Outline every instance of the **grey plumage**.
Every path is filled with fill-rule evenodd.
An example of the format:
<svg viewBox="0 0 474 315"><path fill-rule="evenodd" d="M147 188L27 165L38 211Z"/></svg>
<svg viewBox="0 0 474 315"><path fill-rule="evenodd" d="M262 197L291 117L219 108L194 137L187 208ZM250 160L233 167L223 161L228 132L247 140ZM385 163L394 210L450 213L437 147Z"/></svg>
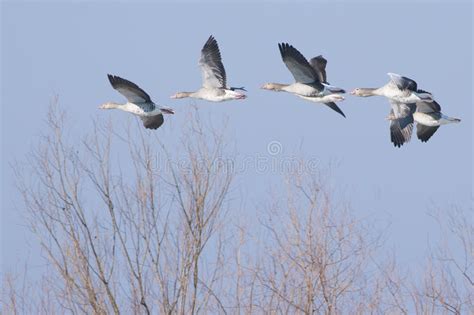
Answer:
<svg viewBox="0 0 474 315"><path fill-rule="evenodd" d="M390 127L390 135L392 143L397 147L401 147L405 143L410 141L413 129L413 122L414 124L413 114L416 109L416 104L406 104L390 100L391 108L390 114L391 118Z"/></svg>
<svg viewBox="0 0 474 315"><path fill-rule="evenodd" d="M436 120L440 120L442 116L441 111L441 106L436 101L430 102L425 102L421 101L416 103L417 111L425 114L430 116ZM439 126L428 126L418 123L417 124L417 138L423 142L427 142L434 134L438 130ZM422 91L428 93L428 92Z"/></svg>
<svg viewBox="0 0 474 315"><path fill-rule="evenodd" d="M346 117L342 110L337 106L335 102L330 102L326 103L323 103L335 111L340 114L344 117Z"/></svg>
<svg viewBox="0 0 474 315"><path fill-rule="evenodd" d="M219 48L217 42L213 36L211 35L203 47L201 51L201 57L199 63L201 67L202 71L203 79L203 86L207 88L226 88L226 72L222 62L222 60Z"/></svg>
<svg viewBox="0 0 474 315"><path fill-rule="evenodd" d="M329 85L330 84L327 80L327 74L326 70L327 60L321 55L318 56L313 58L309 62L317 74L319 78L320 82L324 83ZM334 87L331 87L331 92L336 93L345 93L347 92L343 89Z"/></svg>
<svg viewBox="0 0 474 315"><path fill-rule="evenodd" d="M120 77L108 74L108 78L113 88L117 90L120 93L125 96L130 103L140 103L151 102L150 96L143 90L134 83Z"/></svg>
<svg viewBox="0 0 474 315"><path fill-rule="evenodd" d="M322 55L319 55L319 56L312 58L309 63L313 68L317 74L319 78L320 82L327 83L326 69L327 61Z"/></svg>
<svg viewBox="0 0 474 315"><path fill-rule="evenodd" d="M417 92L417 83L413 80L409 78L396 74L392 73L388 73L391 79L401 91L406 89L415 92Z"/></svg>
<svg viewBox="0 0 474 315"><path fill-rule="evenodd" d="M306 84L311 86L318 90L322 91L325 87L321 84L320 77L321 75L317 73L316 69L314 69L303 55L295 48L287 43L278 44L280 52L282 59L290 72L291 72L296 82Z"/></svg>
<svg viewBox="0 0 474 315"><path fill-rule="evenodd" d="M139 116L143 122L144 127L150 129L157 129L163 124L164 120L163 114L159 111L157 107L153 102L148 94L136 84L128 80L121 78L121 77L108 74L109 81L114 89L127 98L128 102L142 109L144 113L148 113L152 116L145 116L139 115ZM163 108L163 110L167 110L170 114L174 112L170 109ZM154 110L158 113L153 114Z"/></svg>
<svg viewBox="0 0 474 315"><path fill-rule="evenodd" d="M327 83L326 70L327 60L321 55L313 58L309 61L295 48L287 43L279 43L278 46L283 61L288 69L292 74L296 82L297 83L306 85L312 88L311 92L306 92L304 96L311 100L311 97L320 97L322 92L326 89L324 84L329 87L329 83ZM330 101L328 102L322 102L327 106L335 111L345 117L345 115L335 102ZM330 93L346 93L342 88L331 87Z"/></svg>
<svg viewBox="0 0 474 315"><path fill-rule="evenodd" d="M405 143L410 141L413 128L413 118L414 117L410 116L411 118L411 122L410 122L406 120L405 121L397 120L391 121L390 126L390 134L391 140L395 147L400 147Z"/></svg>
<svg viewBox="0 0 474 315"><path fill-rule="evenodd" d="M423 142L427 142L436 131L438 130L439 126L429 127L431 126L426 126L421 124L417 124L417 136L419 140Z"/></svg>
<svg viewBox="0 0 474 315"><path fill-rule="evenodd" d="M429 102L425 102L421 101L416 103L417 109L418 112L427 113L438 113L438 115L441 111L441 106L435 101ZM427 93L431 93L429 92L427 92L423 91L423 92ZM440 117L436 118L439 119L439 118Z"/></svg>
<svg viewBox="0 0 474 315"><path fill-rule="evenodd" d="M156 129L160 127L164 122L164 118L162 114L158 114L160 115L148 116L144 116L140 117L143 122L144 127L148 129Z"/></svg>

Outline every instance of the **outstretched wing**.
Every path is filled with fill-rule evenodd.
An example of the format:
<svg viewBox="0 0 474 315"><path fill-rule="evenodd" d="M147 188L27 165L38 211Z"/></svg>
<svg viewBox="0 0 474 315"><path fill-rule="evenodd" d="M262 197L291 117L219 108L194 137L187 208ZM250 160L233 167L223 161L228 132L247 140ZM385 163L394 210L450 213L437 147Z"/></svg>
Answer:
<svg viewBox="0 0 474 315"><path fill-rule="evenodd" d="M319 82L319 78L312 66L308 62L304 56L294 47L286 43L278 44L279 48L283 61L289 70L292 74L296 82L300 83L309 84Z"/></svg>
<svg viewBox="0 0 474 315"><path fill-rule="evenodd" d="M310 64L318 75L320 82L328 83L327 82L326 69L327 61L322 55L318 55L320 56L315 57L310 60Z"/></svg>
<svg viewBox="0 0 474 315"><path fill-rule="evenodd" d="M417 138L423 142L427 142L436 131L438 130L439 126L432 127L423 125L421 124L417 124Z"/></svg>
<svg viewBox="0 0 474 315"><path fill-rule="evenodd" d="M392 82L396 84L396 85L399 89L403 90L407 89L411 91L417 92L417 83L413 80L409 78L393 73L387 73L390 77Z"/></svg>
<svg viewBox="0 0 474 315"><path fill-rule="evenodd" d="M150 96L143 90L134 83L120 77L108 74L108 78L113 88L127 98L130 103L138 103L151 102Z"/></svg>
<svg viewBox="0 0 474 315"><path fill-rule="evenodd" d="M427 102L421 101L416 103L417 110L418 112L427 113L437 113L441 112L441 108L439 104L435 101L434 100L431 102ZM425 92L428 93L430 92Z"/></svg>
<svg viewBox="0 0 474 315"><path fill-rule="evenodd" d="M201 68L202 74L203 87L208 88L226 88L226 74L225 69L223 65L219 48L217 42L213 36L211 35L203 47L201 51L201 56L199 62Z"/></svg>
<svg viewBox="0 0 474 315"><path fill-rule="evenodd" d="M144 127L148 129L156 129L160 127L163 123L164 122L164 118L162 114L157 114L159 115L151 116L141 116L141 118L143 122Z"/></svg>
<svg viewBox="0 0 474 315"><path fill-rule="evenodd" d="M394 101L390 99L391 106L391 110L390 114L391 118L390 129L391 140L395 147L401 147L404 143L410 141L413 129L413 121L414 123L413 114L416 109L415 104L407 104Z"/></svg>
<svg viewBox="0 0 474 315"><path fill-rule="evenodd" d="M344 117L346 117L342 110L336 105L337 104L333 102L329 102L327 103L323 103L335 111L340 114Z"/></svg>

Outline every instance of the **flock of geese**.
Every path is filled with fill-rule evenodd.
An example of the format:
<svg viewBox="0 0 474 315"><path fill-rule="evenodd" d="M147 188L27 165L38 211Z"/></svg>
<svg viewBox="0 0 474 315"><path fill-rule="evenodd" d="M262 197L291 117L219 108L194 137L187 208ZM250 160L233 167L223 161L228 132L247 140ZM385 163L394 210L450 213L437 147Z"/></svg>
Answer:
<svg viewBox="0 0 474 315"><path fill-rule="evenodd" d="M419 89L415 81L406 77L389 72L390 81L382 87L376 88L356 88L350 94L361 97L376 96L385 96L389 101L392 108L387 118L390 122L391 142L398 148L410 140L415 122L417 126L417 138L423 142L428 141L441 125L460 122L460 119L449 117L441 113L441 107L433 98L432 93ZM293 84L270 83L265 84L260 88L272 91L282 91L290 93L309 101L323 104L345 117L344 113L335 103L344 100L345 89L328 84L326 70L327 60L321 55L308 60L294 47L286 43L282 43L278 45L283 62L296 80ZM201 56L199 62L202 74L202 87L195 92L179 92L172 96L172 99L191 98L217 102L232 100L241 100L246 98L244 87L229 87L218 44L214 37L210 36L201 51ZM98 108L105 109L119 109L133 114L141 118L146 129L158 129L164 122L164 114L174 114L173 109L155 104L147 93L134 83L120 77L108 74L108 78L113 88L127 98L127 103L121 104L110 102L103 104Z"/></svg>

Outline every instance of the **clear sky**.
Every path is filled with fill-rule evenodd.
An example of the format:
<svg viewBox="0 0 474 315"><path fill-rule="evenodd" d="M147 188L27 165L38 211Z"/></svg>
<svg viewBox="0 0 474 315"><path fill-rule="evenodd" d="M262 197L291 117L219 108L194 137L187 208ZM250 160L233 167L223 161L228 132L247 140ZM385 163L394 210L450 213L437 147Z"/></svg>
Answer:
<svg viewBox="0 0 474 315"><path fill-rule="evenodd" d="M218 3L196 4L184 2L174 4L85 2L72 4L3 2L1 19L2 197L1 223L2 245L2 270L9 270L27 257L33 264L37 262L38 247L23 223L21 199L14 185L10 162L23 159L45 125L44 120L51 98L56 95L74 123L69 127L79 134L90 127L91 118L112 119L117 128L133 118L121 112L104 112L96 109L101 102L124 100L110 85L105 74L116 74L135 82L147 91L156 102L175 108L176 113L157 132L172 143L178 129L186 123L185 109L195 103L203 114L218 120L229 117L228 129L240 158L264 156L271 158L290 158L301 153L321 166L334 165L331 182L343 198L349 201L358 216L369 216L383 226L389 223L389 242L397 251L402 262L416 265L424 255L428 238L437 232L436 225L426 213L431 206L472 205L473 152L472 3L385 3L348 1L335 3ZM395 72L415 79L421 88L433 93L446 114L463 119L459 125L443 126L427 144L414 139L399 150L391 145L386 117L389 111L389 102L382 98L357 98L350 95L340 105L347 119L323 106L307 102L289 94L265 91L258 88L265 82L291 83L293 79L281 60L277 46L280 41L292 44L308 58L322 54L328 59L328 81L347 90L357 87L378 87L388 80L387 72ZM168 99L174 92L197 89L202 81L197 63L202 46L211 33L218 39L230 85L247 87L247 100L222 103ZM239 194L245 197L245 211L252 215L278 175L271 171L257 172L251 167L237 177ZM273 140L281 144L282 151L276 156L268 156L267 147Z"/></svg>

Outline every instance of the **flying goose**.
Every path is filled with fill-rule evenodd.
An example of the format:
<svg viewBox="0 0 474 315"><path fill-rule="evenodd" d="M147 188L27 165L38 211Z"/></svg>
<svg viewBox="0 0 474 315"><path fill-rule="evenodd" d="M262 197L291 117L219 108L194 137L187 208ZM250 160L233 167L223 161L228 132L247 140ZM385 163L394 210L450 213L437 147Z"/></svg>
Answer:
<svg viewBox="0 0 474 315"><path fill-rule="evenodd" d="M179 92L170 97L176 99L187 98L187 97L217 102L240 99L245 99L246 95L235 90L247 91L243 87L237 88L227 86L225 69L223 65L219 48L216 39L211 35L201 50L201 56L199 62L202 74L202 87L198 90L194 92Z"/></svg>
<svg viewBox="0 0 474 315"><path fill-rule="evenodd" d="M364 97L373 96L384 96L395 101L407 104L408 103L414 103L418 101L424 101L429 102L433 100L432 96L431 94L417 88L417 83L412 79L393 73L388 73L390 80L388 83L381 87L377 88L356 88L351 93L352 95Z"/></svg>
<svg viewBox="0 0 474 315"><path fill-rule="evenodd" d="M343 89L332 86L326 80L326 69L327 60L320 55L311 59L310 62L295 48L287 43L278 44L281 56L285 64L293 76L296 82L292 84L267 83L262 86L262 89L277 91L285 91L296 95L306 100L318 103L323 103L343 116L345 116L341 109L334 102L345 100L341 93L346 93Z"/></svg>
<svg viewBox="0 0 474 315"><path fill-rule="evenodd" d="M407 104L396 101L389 99L391 106L391 110L389 115L387 119L390 120L390 133L391 141L395 147L401 147L405 143L410 141L412 133L414 119L413 114L416 109L416 105L412 103Z"/></svg>
<svg viewBox="0 0 474 315"><path fill-rule="evenodd" d="M418 89L417 83L413 80L397 74L392 73L388 73L390 80L387 84L379 88L356 88L350 94L361 97L376 96L383 96L389 99L391 110L388 119L390 122L390 133L391 141L395 147L400 147L405 143L410 141L413 128L414 118L413 114L416 110L416 103L422 101L427 103L434 101L431 93Z"/></svg>
<svg viewBox="0 0 474 315"><path fill-rule="evenodd" d="M108 74L108 78L113 88L126 97L128 102L124 104L120 104L109 102L103 104L98 108L103 109L119 109L133 114L140 117L142 119L144 127L150 129L158 129L164 122L163 114L174 114L173 109L158 106L157 104L153 103L149 95L134 83L120 77Z"/></svg>
<svg viewBox="0 0 474 315"><path fill-rule="evenodd" d="M417 136L419 140L423 142L427 142L431 137L438 129L442 125L453 123L459 123L461 120L457 118L449 117L441 113L441 106L434 100L431 102L420 101L415 104L410 104L410 106L416 105L416 111L413 112L412 117L413 115L412 122L413 120L418 124L416 125L417 131ZM395 117L391 115L389 115L388 119L393 121Z"/></svg>

